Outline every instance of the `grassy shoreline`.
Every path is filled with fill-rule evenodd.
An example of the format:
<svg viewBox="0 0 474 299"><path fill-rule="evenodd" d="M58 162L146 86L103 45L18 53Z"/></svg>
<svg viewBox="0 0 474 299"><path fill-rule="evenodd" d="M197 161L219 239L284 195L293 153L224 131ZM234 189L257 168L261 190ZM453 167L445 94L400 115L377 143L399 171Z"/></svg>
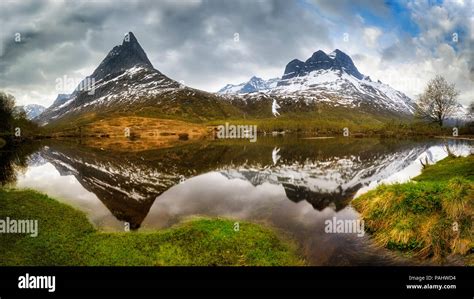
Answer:
<svg viewBox="0 0 474 299"><path fill-rule="evenodd" d="M351 134L362 136L378 136L383 138L417 136L425 136L432 137L441 135L446 136L452 136L452 127L441 127L437 124L423 122L412 118L396 118L385 115L374 115L360 111L354 111L343 108L327 107L323 105L317 109L304 112L289 112L277 118L266 114L259 115L247 114L240 116L233 115L226 118L192 119L177 116L145 113L129 114L118 113L107 115L88 114L79 119L64 121L43 127L42 131L45 137L61 136L66 137L92 136L96 137L117 135L117 131L122 136L124 128L132 125L134 131L141 132L144 137L153 128L160 130L161 123L175 123L180 130L206 127L210 128L227 123L242 125L256 125L259 133L277 131L296 132L309 135L332 136L341 136L344 129L348 128ZM470 135L474 133L472 126L459 126L459 135ZM133 119L146 119L148 124L145 129L133 125Z"/></svg>
<svg viewBox="0 0 474 299"><path fill-rule="evenodd" d="M39 233L36 238L25 234L0 234L0 266L28 265L37 266L55 265L65 266L69 265L80 266L162 266L188 265L205 266L211 265L254 266L276 266L305 265L304 260L297 255L297 247L291 240L276 234L272 229L244 221L239 221L239 231L234 230L234 220L215 218L205 218L191 219L171 228L158 231L111 233L98 232L83 213L40 193L30 190L0 189L0 219L38 219Z"/></svg>
<svg viewBox="0 0 474 299"><path fill-rule="evenodd" d="M413 257L423 260L428 260L440 264L453 259L468 265L474 265L474 225L472 221L474 214L474 154L467 157L448 157L436 164L427 166L419 176L414 178L412 182L401 184L383 185L355 199L353 205L364 220L367 231L371 233L376 243L382 246L396 251L408 257Z"/></svg>

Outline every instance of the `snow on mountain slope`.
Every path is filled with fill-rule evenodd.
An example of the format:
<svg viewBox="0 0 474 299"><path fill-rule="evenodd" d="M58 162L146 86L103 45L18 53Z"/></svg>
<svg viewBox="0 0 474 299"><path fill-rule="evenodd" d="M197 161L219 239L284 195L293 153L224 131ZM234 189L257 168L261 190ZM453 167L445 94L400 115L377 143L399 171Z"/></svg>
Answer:
<svg viewBox="0 0 474 299"><path fill-rule="evenodd" d="M94 106L109 106L121 103L126 103L131 104L145 96L151 96L159 94L167 90L171 90L179 88L179 84L165 77L159 73L140 66L135 66L114 77L106 77L95 82L95 98L80 105L69 107L69 112L77 111L85 107ZM65 103L65 107L69 106L78 97L72 97L69 101Z"/></svg>
<svg viewBox="0 0 474 299"><path fill-rule="evenodd" d="M42 113L43 113L46 108L44 106L36 104L29 104L24 106L20 106L14 107L19 111L24 111L26 114L27 119L31 120L32 119L36 118L38 116Z"/></svg>
<svg viewBox="0 0 474 299"><path fill-rule="evenodd" d="M277 96L302 97L313 100L327 102L332 102L341 105L354 107L358 106L362 103L368 104L379 109L385 109L406 114L413 114L415 109L415 103L408 97L404 94L392 88L388 85L380 82L374 82L368 78L358 79L351 75L343 71L325 70L313 70L304 76L298 76L284 80L284 84L280 85L270 91L268 95Z"/></svg>
<svg viewBox="0 0 474 299"><path fill-rule="evenodd" d="M303 165L299 163L291 164L279 163L266 169L265 171L261 171L257 168L252 166L244 167L237 169L224 169L219 172L229 178L236 178L249 181L254 185L260 185L264 183L269 183L277 185L283 184L286 189L305 189L312 199L307 199L308 201L327 198L331 198L341 200L349 198L360 188L389 177L393 173L401 171L411 163L425 151L429 146L414 147L416 148L404 149L390 154L364 159L359 156L333 157L330 159L318 161L305 161Z"/></svg>
<svg viewBox="0 0 474 299"><path fill-rule="evenodd" d="M457 106L451 114L444 122L445 125L452 126L460 126L465 125L465 124L470 122L474 122L474 114L470 111L469 107L463 106L462 104L458 104Z"/></svg>
<svg viewBox="0 0 474 299"><path fill-rule="evenodd" d="M280 79L278 78L273 78L268 80L264 80L258 77L254 76L248 81L238 84L239 85L228 84L217 92L223 94L243 94L257 92L265 92L270 90L274 88L277 84Z"/></svg>
<svg viewBox="0 0 474 299"><path fill-rule="evenodd" d="M40 124L44 125L52 121L74 113L80 113L84 110L99 109L113 105L128 105L133 103L142 97L149 97L164 92L182 87L179 83L169 78L154 68L132 32L129 32L123 41L122 45L116 46L111 50L101 63L90 76L86 77L78 86L71 95L59 95L56 100L37 120Z"/></svg>
<svg viewBox="0 0 474 299"><path fill-rule="evenodd" d="M280 97L300 99L304 98L306 102L325 102L331 104L351 107L370 106L377 110L385 110L402 114L413 115L415 108L415 103L406 95L379 81L374 83L370 78L360 73L349 56L337 49L328 55L320 50L316 52L304 62L296 59L288 63L281 79L272 81L277 83L257 91L272 97ZM236 85L228 85L218 92L225 94L250 94L255 91L248 92L243 88L245 84Z"/></svg>
<svg viewBox="0 0 474 299"><path fill-rule="evenodd" d="M265 184L282 185L289 199L298 202L302 200L306 200L319 210L324 209L330 202L334 202L337 207L341 201L351 200L355 194L361 194L361 190L365 192L373 188L382 182L388 183L405 182L411 178L420 174L422 166L419 159L427 155L431 164L436 162L446 157L447 153L443 143L432 142L430 143L422 143L414 147L402 147L393 152L370 155L348 155L315 160L308 159L304 161L289 163L282 158L282 162L277 161L276 165L267 166L263 171L258 165L244 165L222 169L218 171L229 179L238 179L251 182L254 186ZM462 143L450 142L449 147L455 154L464 156L472 152L472 146Z"/></svg>
<svg viewBox="0 0 474 299"><path fill-rule="evenodd" d="M154 68L132 32L128 32L121 45L114 47L90 76L84 78L71 95L63 95L36 120L41 125L51 124L60 127L75 126L75 120L84 119L91 122L100 117L113 117L117 115L135 115L141 113L179 117L188 120L192 119L199 120L219 118L225 118L231 115L240 115L240 111L218 95L187 87L166 76Z"/></svg>

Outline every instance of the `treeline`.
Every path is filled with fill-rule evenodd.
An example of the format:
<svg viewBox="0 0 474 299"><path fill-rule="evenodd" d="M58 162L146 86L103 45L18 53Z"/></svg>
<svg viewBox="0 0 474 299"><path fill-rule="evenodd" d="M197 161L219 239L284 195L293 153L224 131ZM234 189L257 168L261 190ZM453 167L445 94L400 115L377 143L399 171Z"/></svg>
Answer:
<svg viewBox="0 0 474 299"><path fill-rule="evenodd" d="M28 119L24 110L16 108L15 99L13 96L4 92L0 91L0 147L3 147L6 143L13 142L19 142L34 138L40 131L39 126Z"/></svg>

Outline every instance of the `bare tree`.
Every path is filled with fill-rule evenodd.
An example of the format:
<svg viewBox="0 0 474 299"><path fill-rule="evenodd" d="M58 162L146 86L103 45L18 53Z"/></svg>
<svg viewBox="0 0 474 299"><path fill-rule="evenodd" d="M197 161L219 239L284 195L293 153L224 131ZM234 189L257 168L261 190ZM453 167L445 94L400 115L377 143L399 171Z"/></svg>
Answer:
<svg viewBox="0 0 474 299"><path fill-rule="evenodd" d="M458 104L457 99L459 93L455 88L455 84L449 84L444 77L438 75L433 79L429 81L427 86L418 99L417 103L416 116L425 120L437 123L442 126L445 119L451 115L455 110Z"/></svg>

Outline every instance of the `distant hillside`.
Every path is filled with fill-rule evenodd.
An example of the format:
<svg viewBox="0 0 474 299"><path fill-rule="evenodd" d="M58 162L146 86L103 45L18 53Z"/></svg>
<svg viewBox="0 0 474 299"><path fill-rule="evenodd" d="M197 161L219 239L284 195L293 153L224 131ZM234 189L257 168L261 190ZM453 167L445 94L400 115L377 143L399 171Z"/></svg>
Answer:
<svg viewBox="0 0 474 299"><path fill-rule="evenodd" d="M36 104L30 104L22 106L17 106L16 109L25 111L27 118L27 119L31 120L37 117L42 114L45 110L46 109L44 106Z"/></svg>
<svg viewBox="0 0 474 299"><path fill-rule="evenodd" d="M234 86L228 85L219 92L226 95L237 95L240 100L230 99L235 103L240 103L240 106L248 106L247 110L252 111L257 106L268 105L274 98L278 101L280 106L284 105L283 111L310 111L316 109L319 104L328 105L336 107L346 107L352 110L357 110L376 115L398 117L409 117L413 115L416 103L404 94L379 81L374 83L369 77L360 73L350 57L338 49L328 54L320 50L316 52L304 62L296 59L288 63L281 79L272 79L268 81L260 79L255 85L265 88L237 88L243 85ZM246 84L256 81L255 76Z"/></svg>

